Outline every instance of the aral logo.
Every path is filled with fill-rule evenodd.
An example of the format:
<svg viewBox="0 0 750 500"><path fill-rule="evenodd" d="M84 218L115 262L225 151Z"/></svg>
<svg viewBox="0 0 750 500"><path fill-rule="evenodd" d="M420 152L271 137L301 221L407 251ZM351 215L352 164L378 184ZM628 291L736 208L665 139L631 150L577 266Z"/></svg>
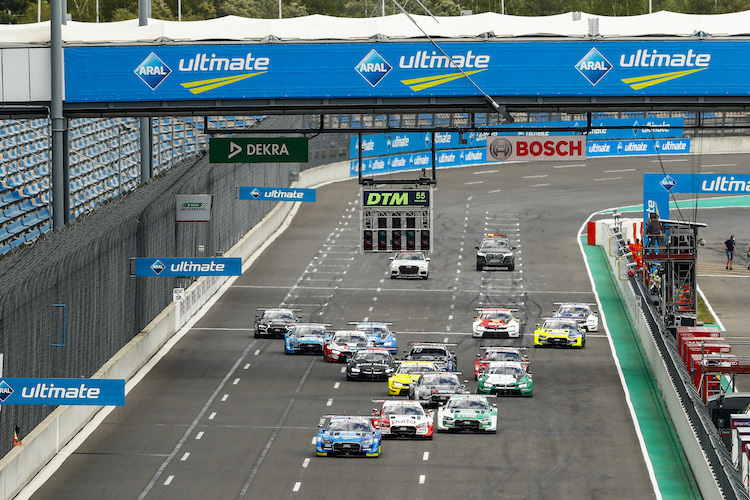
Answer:
<svg viewBox="0 0 750 500"><path fill-rule="evenodd" d="M258 199L262 193L256 188L251 191L251 194L254 199Z"/></svg>
<svg viewBox="0 0 750 500"><path fill-rule="evenodd" d="M592 48L576 65L576 69L594 86L611 70L612 66L609 62L596 48Z"/></svg>
<svg viewBox="0 0 750 500"><path fill-rule="evenodd" d="M358 63L355 69L372 87L375 87L393 68L373 49Z"/></svg>
<svg viewBox="0 0 750 500"><path fill-rule="evenodd" d="M5 380L1 380L3 381L0 381L0 401L4 402L6 399L12 395L14 391L10 386Z"/></svg>
<svg viewBox="0 0 750 500"><path fill-rule="evenodd" d="M155 90L166 78L172 71L161 59L152 52L134 71L137 76L153 90Z"/></svg>
<svg viewBox="0 0 750 500"><path fill-rule="evenodd" d="M668 175L662 179L659 184L667 191L671 191L671 189L676 185L676 181L670 176Z"/></svg>
<svg viewBox="0 0 750 500"><path fill-rule="evenodd" d="M161 273L166 267L161 261L157 260L151 266L151 268L154 272L157 275L162 274Z"/></svg>

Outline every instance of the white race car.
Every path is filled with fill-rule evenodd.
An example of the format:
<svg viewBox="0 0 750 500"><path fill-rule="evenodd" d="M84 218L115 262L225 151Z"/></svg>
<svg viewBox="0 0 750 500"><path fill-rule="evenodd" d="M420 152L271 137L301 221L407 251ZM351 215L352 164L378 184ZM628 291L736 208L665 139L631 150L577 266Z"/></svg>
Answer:
<svg viewBox="0 0 750 500"><path fill-rule="evenodd" d="M419 251L404 251L397 254L390 258L391 261L389 271L392 280L399 277L427 279L429 274L429 263L430 259L425 257L424 253Z"/></svg>
<svg viewBox="0 0 750 500"><path fill-rule="evenodd" d="M592 310L591 305L594 304L568 302L566 303L558 303L559 307L557 311L553 312L553 317L562 317L575 319L578 324L588 332L593 332L598 331L599 320L598 317L598 313Z"/></svg>
<svg viewBox="0 0 750 500"><path fill-rule="evenodd" d="M438 432L455 431L469 431L493 433L497 433L497 406L488 402L487 396L471 394L457 394L450 397L446 403L438 409L437 422Z"/></svg>
<svg viewBox="0 0 750 500"><path fill-rule="evenodd" d="M481 308L477 317L473 318L472 333L473 337L478 338L485 338L493 336L520 337L520 322L513 314L514 310L505 308Z"/></svg>
<svg viewBox="0 0 750 500"><path fill-rule="evenodd" d="M373 400L373 402L383 402L381 410L373 409L372 417L374 426L380 430L384 438L392 437L432 439L434 431L433 416L432 412L426 412L419 402L410 400Z"/></svg>

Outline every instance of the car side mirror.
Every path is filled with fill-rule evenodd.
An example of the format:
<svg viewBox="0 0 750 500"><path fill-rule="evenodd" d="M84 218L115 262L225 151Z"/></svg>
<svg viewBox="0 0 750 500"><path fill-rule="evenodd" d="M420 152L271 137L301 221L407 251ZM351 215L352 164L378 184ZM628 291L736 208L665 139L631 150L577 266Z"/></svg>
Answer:
<svg viewBox="0 0 750 500"><path fill-rule="evenodd" d="M429 258L424 259L428 262L432 259L428 257Z"/></svg>
<svg viewBox="0 0 750 500"><path fill-rule="evenodd" d="M373 416L377 416L377 410L378 412L377 408L374 408L371 415Z"/></svg>
<svg viewBox="0 0 750 500"><path fill-rule="evenodd" d="M537 323L536 326L538 329L540 326L540 324Z"/></svg>
<svg viewBox="0 0 750 500"><path fill-rule="evenodd" d="M388 260L392 260L390 261L394 260L394 256L392 256L388 258L390 259Z"/></svg>
<svg viewBox="0 0 750 500"><path fill-rule="evenodd" d="M475 246L475 249L479 250L479 246Z"/></svg>
<svg viewBox="0 0 750 500"><path fill-rule="evenodd" d="M468 383L468 379L464 379L463 381L465 385L466 384ZM461 387L465 388L466 386L464 385Z"/></svg>

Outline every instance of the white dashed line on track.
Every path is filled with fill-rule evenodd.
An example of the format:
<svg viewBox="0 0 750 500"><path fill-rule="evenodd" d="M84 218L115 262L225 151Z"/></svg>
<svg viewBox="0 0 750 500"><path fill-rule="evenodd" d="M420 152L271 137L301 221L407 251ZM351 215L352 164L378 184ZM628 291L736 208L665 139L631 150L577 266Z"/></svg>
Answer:
<svg viewBox="0 0 750 500"><path fill-rule="evenodd" d="M316 444L316 437L313 437L311 444L314 445Z"/></svg>
<svg viewBox="0 0 750 500"><path fill-rule="evenodd" d="M261 349L259 349L255 351L254 354L255 356L259 355L261 351L259 350Z"/></svg>
<svg viewBox="0 0 750 500"><path fill-rule="evenodd" d="M332 406L333 400L334 399L328 399L326 403L326 407L327 405L328 407Z"/></svg>
<svg viewBox="0 0 750 500"><path fill-rule="evenodd" d="M306 458L303 462L302 468L307 468L310 462L310 458Z"/></svg>
<svg viewBox="0 0 750 500"><path fill-rule="evenodd" d="M245 370L249 369L249 368L251 365L252 364L248 363L242 368Z"/></svg>
<svg viewBox="0 0 750 500"><path fill-rule="evenodd" d="M494 190L488 191L488 194L491 194L498 193L502 191L501 189L498 189Z"/></svg>
<svg viewBox="0 0 750 500"><path fill-rule="evenodd" d="M609 170L605 170L604 173L616 173L627 172L636 171L636 169L632 168L630 169L623 169Z"/></svg>
<svg viewBox="0 0 750 500"><path fill-rule="evenodd" d="M593 180L596 181L603 181L616 180L620 180L623 178L621 177L608 177L606 178L597 178Z"/></svg>
<svg viewBox="0 0 750 500"><path fill-rule="evenodd" d="M474 181L470 182L466 182L463 184L467 185L471 185L480 184L484 182L485 181Z"/></svg>
<svg viewBox="0 0 750 500"><path fill-rule="evenodd" d="M346 367L342 367L340 371L340 373L345 373L346 371Z"/></svg>
<svg viewBox="0 0 750 500"><path fill-rule="evenodd" d="M539 175L524 176L521 178L525 179L544 178L548 177L548 174L541 174Z"/></svg>
<svg viewBox="0 0 750 500"><path fill-rule="evenodd" d="M425 484L426 478L426 476L424 475L420 475L419 478L419 484Z"/></svg>
<svg viewBox="0 0 750 500"><path fill-rule="evenodd" d="M233 381L233 385L237 385L239 383L240 379L241 378L237 378Z"/></svg>
<svg viewBox="0 0 750 500"><path fill-rule="evenodd" d="M181 459L181 461L186 461L190 455L190 452L186 452Z"/></svg>
<svg viewBox="0 0 750 500"><path fill-rule="evenodd" d="M174 475L170 475L166 480L164 483L165 486L170 485L174 478Z"/></svg>
<svg viewBox="0 0 750 500"><path fill-rule="evenodd" d="M542 184L534 184L530 186L532 187L544 187L552 185L549 183L544 183Z"/></svg>
<svg viewBox="0 0 750 500"><path fill-rule="evenodd" d="M293 488L293 492L298 492L301 486L301 482L296 482Z"/></svg>
<svg viewBox="0 0 750 500"><path fill-rule="evenodd" d="M568 168L572 168L583 167L586 165L584 164L575 164L571 165L562 165L554 166L553 168L557 169Z"/></svg>
<svg viewBox="0 0 750 500"><path fill-rule="evenodd" d="M340 382L336 382L334 385L334 389L339 389L340 385Z"/></svg>
<svg viewBox="0 0 750 500"><path fill-rule="evenodd" d="M212 412L209 416L208 418L209 420L213 420L217 414L217 412Z"/></svg>
<svg viewBox="0 0 750 500"><path fill-rule="evenodd" d="M485 174L492 173L496 173L500 171L498 170L484 170L486 171L481 171L473 172L474 175Z"/></svg>
<svg viewBox="0 0 750 500"><path fill-rule="evenodd" d="M222 402L227 400L229 396L228 394L225 394L221 399Z"/></svg>
<svg viewBox="0 0 750 500"><path fill-rule="evenodd" d="M200 440L203 437L204 433L205 432L201 431L196 435L196 440Z"/></svg>
<svg viewBox="0 0 750 500"><path fill-rule="evenodd" d="M423 461L425 461L429 460L429 452L424 452L423 455Z"/></svg>

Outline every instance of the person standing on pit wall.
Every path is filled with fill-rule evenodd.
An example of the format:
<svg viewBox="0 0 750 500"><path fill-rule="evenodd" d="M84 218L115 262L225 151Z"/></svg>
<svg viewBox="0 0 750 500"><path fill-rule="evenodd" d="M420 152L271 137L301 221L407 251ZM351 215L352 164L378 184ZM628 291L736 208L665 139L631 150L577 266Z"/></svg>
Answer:
<svg viewBox="0 0 750 500"><path fill-rule="evenodd" d="M644 250L647 253L660 253L654 250L658 247L663 247L662 226L657 213L651 212L649 215L649 219L645 227Z"/></svg>
<svg viewBox="0 0 750 500"><path fill-rule="evenodd" d="M736 249L735 236L731 235L729 239L724 242L726 253L727 258L726 269L732 270L732 264L734 253Z"/></svg>

